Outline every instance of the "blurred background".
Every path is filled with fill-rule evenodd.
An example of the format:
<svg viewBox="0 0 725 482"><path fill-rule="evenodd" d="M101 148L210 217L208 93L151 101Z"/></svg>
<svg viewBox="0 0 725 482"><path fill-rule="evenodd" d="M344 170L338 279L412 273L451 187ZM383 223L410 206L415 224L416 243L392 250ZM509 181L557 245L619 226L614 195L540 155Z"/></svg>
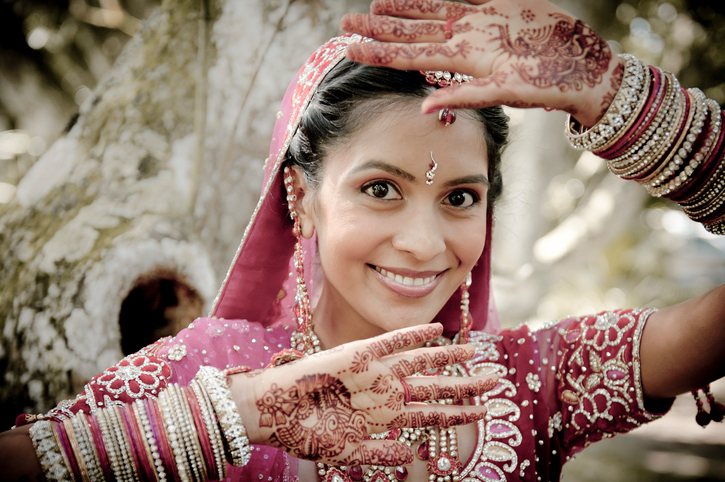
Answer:
<svg viewBox="0 0 725 482"><path fill-rule="evenodd" d="M367 0L190 0L177 2L145 0L0 0L0 317L0 368L4 372L1 429L7 428L20 410L39 411L80 390L88 377L159 336L177 331L209 308L256 201L275 112L290 77L316 46L336 32L342 13L367 10ZM715 237L687 219L673 203L648 197L644 191L609 174L601 159L569 149L562 132L565 118L556 112L510 110L513 138L504 163L505 193L497 208L494 259L496 301L504 327L526 322L536 325L552 319L623 307L664 307L698 295L725 282L725 237ZM675 73L685 87L699 87L722 105L725 101L725 3L696 0L632 0L560 1L555 2L596 28L617 52L629 52ZM565 481L691 481L725 480L725 429L720 423L703 430L694 422L695 407L691 397L682 396L669 416L633 433L589 448L565 468ZM725 384L712 387L725 400Z"/></svg>

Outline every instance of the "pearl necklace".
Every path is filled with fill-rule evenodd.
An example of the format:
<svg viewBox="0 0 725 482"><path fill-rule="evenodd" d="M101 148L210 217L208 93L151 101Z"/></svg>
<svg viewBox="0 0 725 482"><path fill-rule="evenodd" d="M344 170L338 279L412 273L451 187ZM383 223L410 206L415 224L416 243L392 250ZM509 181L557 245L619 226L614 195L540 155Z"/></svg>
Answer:
<svg viewBox="0 0 725 482"><path fill-rule="evenodd" d="M416 451L418 458L427 462L430 482L459 482L462 466L458 457L458 445L456 427L447 428L433 427L397 429L378 434L371 434L369 438L380 440L397 440L411 447L416 443L421 442ZM409 475L406 466L391 467L372 465L365 472L361 466L345 466L335 467L317 462L317 472L322 482L394 482L405 481ZM466 372L457 364L426 373L431 375L466 376ZM309 335L311 348L304 353L308 355L322 351L318 337L310 327ZM291 345L294 349L304 345L304 335L294 330L291 335ZM454 343L443 337L439 337L433 342L427 342L426 346L442 346ZM431 402L443 404L453 404L452 399Z"/></svg>

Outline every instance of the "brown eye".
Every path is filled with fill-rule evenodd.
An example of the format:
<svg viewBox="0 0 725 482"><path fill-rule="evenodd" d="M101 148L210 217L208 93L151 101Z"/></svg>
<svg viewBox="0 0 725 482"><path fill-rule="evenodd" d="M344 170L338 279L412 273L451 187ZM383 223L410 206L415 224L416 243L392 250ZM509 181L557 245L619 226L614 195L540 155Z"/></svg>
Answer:
<svg viewBox="0 0 725 482"><path fill-rule="evenodd" d="M479 201L478 196L471 192L461 190L457 190L450 193L445 199L445 203L452 206L457 207L462 207L464 208L469 207Z"/></svg>
<svg viewBox="0 0 725 482"><path fill-rule="evenodd" d="M381 198L386 197L389 191L389 187L383 183L377 183L370 186L371 193L374 197Z"/></svg>
<svg viewBox="0 0 725 482"><path fill-rule="evenodd" d="M400 199L400 195L396 187L392 183L385 181L374 181L362 187L362 192L372 197L382 200L391 200Z"/></svg>

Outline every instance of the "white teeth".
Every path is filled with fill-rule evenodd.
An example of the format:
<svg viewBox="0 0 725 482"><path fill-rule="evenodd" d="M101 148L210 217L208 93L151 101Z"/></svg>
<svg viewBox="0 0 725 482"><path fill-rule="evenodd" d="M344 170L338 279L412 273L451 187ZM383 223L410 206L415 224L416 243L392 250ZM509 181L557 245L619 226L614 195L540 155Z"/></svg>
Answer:
<svg viewBox="0 0 725 482"><path fill-rule="evenodd" d="M405 277L389 272L382 268L376 266L375 269L384 276L400 284L407 286L419 286L427 284L431 282L435 279L435 276L428 277L424 278L417 278Z"/></svg>

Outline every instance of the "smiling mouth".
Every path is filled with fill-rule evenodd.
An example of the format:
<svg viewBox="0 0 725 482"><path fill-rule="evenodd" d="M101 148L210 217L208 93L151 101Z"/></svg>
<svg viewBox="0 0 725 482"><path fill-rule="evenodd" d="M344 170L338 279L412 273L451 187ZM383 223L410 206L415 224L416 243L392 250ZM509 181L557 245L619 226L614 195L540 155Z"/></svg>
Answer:
<svg viewBox="0 0 725 482"><path fill-rule="evenodd" d="M375 270L382 275L395 282L407 286L419 286L426 285L430 283L439 275L435 275L426 277L413 277L403 276L399 274L395 274L380 267L374 266Z"/></svg>

